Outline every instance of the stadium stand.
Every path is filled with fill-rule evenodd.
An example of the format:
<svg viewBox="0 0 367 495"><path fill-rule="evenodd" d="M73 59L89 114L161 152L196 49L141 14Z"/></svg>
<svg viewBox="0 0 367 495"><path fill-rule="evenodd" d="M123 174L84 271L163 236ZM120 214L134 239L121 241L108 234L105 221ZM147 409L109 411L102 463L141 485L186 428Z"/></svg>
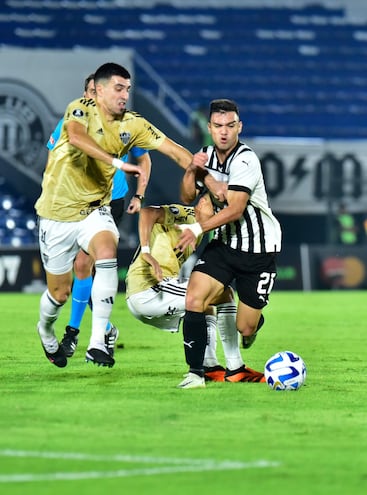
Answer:
<svg viewBox="0 0 367 495"><path fill-rule="evenodd" d="M37 243L37 228L32 205L23 197L21 197L13 190L12 185L7 182L0 175L0 245L8 245L16 247L33 244Z"/></svg>
<svg viewBox="0 0 367 495"><path fill-rule="evenodd" d="M101 48L117 47L132 48L135 52L135 87L150 100L161 102L161 107L169 107L181 132L187 131L191 112L200 104L219 97L232 97L239 103L247 137L339 139L366 139L367 87L367 37L366 6L364 0L320 0L315 2L299 0L228 0L224 1L173 0L3 0L0 4L0 46L61 49L84 47ZM30 243L35 232L27 231L26 220L28 212L11 218L1 205L0 243ZM10 210L19 211L18 205Z"/></svg>
<svg viewBox="0 0 367 495"><path fill-rule="evenodd" d="M35 47L70 48L81 46L100 48L124 46L133 48L137 52L136 82L141 89L154 94L157 90L152 71L160 76L184 103L172 108L180 122L187 126L190 112L200 103L216 97L229 95L237 100L248 122L245 133L249 136L298 137L341 139L366 138L366 81L367 22L359 13L351 13L341 2L263 2L259 8L259 2L228 2L208 1L204 8L202 2L168 2L108 0L103 1L5 0L0 7L0 40L2 45ZM145 62L145 69L138 62L139 58ZM153 70L147 72L146 63Z"/></svg>

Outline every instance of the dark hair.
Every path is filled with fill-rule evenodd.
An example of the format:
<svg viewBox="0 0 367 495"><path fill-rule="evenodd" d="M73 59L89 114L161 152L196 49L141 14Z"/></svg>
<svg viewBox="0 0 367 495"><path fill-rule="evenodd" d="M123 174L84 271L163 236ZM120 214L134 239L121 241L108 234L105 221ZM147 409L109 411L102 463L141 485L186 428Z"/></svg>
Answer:
<svg viewBox="0 0 367 495"><path fill-rule="evenodd" d="M210 104L209 117L214 113L220 112L218 113L235 112L239 117L239 110L237 105L234 101L226 99L215 99L217 100L212 100Z"/></svg>
<svg viewBox="0 0 367 495"><path fill-rule="evenodd" d="M106 63L99 67L96 71L94 75L95 83L103 79L107 79L108 81L111 77L115 76L119 76L125 79L129 79L131 78L130 74L127 69L120 65L115 63Z"/></svg>
<svg viewBox="0 0 367 495"><path fill-rule="evenodd" d="M95 75L94 74L90 74L85 80L84 85L84 91L86 92L88 90L88 86L90 82L91 81L95 79Z"/></svg>

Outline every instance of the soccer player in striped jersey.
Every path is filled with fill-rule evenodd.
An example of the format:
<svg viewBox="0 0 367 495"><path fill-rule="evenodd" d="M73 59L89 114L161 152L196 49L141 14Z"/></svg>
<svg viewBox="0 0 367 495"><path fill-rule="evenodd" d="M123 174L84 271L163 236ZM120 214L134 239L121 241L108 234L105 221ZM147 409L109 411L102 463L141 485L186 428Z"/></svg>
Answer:
<svg viewBox="0 0 367 495"><path fill-rule="evenodd" d="M262 310L266 305L276 277L276 256L281 248L281 226L270 209L259 159L253 150L239 140L242 129L238 107L232 100L223 99L212 101L210 105L208 128L213 140L213 146L206 147L194 155L191 165L186 170L181 187L182 200L186 203L193 201L197 193L198 179L203 179L207 173L227 184L227 193L225 201L220 202L212 195L215 214L207 220L178 226L182 232L177 248L181 251L185 250L189 245L194 246L199 235L214 230L213 239L205 248L191 274L186 296L186 310L183 323L184 346L189 372L178 388L196 388L205 386L203 364L207 335L205 312L209 301L218 297L234 280L239 300L237 311L237 328L247 348L254 342L258 328L263 321Z"/></svg>
<svg viewBox="0 0 367 495"><path fill-rule="evenodd" d="M213 209L210 198L206 195L201 197L195 208L176 204L146 207L141 210L139 218L139 232L140 244L130 265L126 279L126 290L127 304L132 314L143 323L168 332L178 332L181 320L185 312L185 298L188 279L182 279L182 266L194 252L191 245L182 252L176 249L180 233L176 226L181 223L190 224L213 215ZM205 368L205 379L211 381L224 381L226 373L230 374L229 370L244 369L244 363L240 352L236 327L236 306L232 287L228 287L205 311L205 318L208 329L208 342L206 347L204 364ZM256 382L264 381L263 374L246 367L246 372L241 374L241 381ZM216 340L217 326L221 338L226 365L226 369L219 364L216 353ZM199 236L196 243L200 243L203 236ZM236 377L228 381L236 381Z"/></svg>

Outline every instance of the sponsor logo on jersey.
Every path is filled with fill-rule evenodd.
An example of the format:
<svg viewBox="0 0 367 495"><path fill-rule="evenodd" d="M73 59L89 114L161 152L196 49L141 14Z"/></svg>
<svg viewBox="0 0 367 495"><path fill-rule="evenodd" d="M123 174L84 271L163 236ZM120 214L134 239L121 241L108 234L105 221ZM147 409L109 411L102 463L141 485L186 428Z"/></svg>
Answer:
<svg viewBox="0 0 367 495"><path fill-rule="evenodd" d="M145 124L145 126L150 133L151 133L153 137L157 140L161 137L159 133L150 125Z"/></svg>

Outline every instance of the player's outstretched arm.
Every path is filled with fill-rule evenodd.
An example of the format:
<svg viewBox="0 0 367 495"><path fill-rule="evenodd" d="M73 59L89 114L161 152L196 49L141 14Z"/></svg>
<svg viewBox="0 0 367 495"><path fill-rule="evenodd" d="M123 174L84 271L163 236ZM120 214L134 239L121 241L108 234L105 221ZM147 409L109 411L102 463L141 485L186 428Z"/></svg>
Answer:
<svg viewBox="0 0 367 495"><path fill-rule="evenodd" d="M87 134L87 130L85 126L75 121L69 121L66 125L68 135L69 143L79 149L92 158L102 161L109 165L111 165L128 173L131 173L137 176L141 176L141 181L146 182L146 178L144 173L138 166L126 163L112 156L102 148Z"/></svg>
<svg viewBox="0 0 367 495"><path fill-rule="evenodd" d="M192 158L192 153L188 150L182 146L170 139L166 137L157 150L158 151L167 156L176 162L181 168L186 169L190 165Z"/></svg>
<svg viewBox="0 0 367 495"><path fill-rule="evenodd" d="M127 211L130 214L132 214L140 212L145 194L146 188L149 182L151 172L151 168L152 164L150 156L148 152L147 152L136 158L138 164L141 168L145 175L146 180L145 184L140 175L137 181L137 186L135 195L131 199Z"/></svg>
<svg viewBox="0 0 367 495"><path fill-rule="evenodd" d="M150 242L152 229L155 223L163 223L165 217L163 208L151 206L141 209L139 217L139 237L141 248L141 255L145 261L153 267L154 274L158 281L162 281L163 277L162 270L158 261L150 254Z"/></svg>

